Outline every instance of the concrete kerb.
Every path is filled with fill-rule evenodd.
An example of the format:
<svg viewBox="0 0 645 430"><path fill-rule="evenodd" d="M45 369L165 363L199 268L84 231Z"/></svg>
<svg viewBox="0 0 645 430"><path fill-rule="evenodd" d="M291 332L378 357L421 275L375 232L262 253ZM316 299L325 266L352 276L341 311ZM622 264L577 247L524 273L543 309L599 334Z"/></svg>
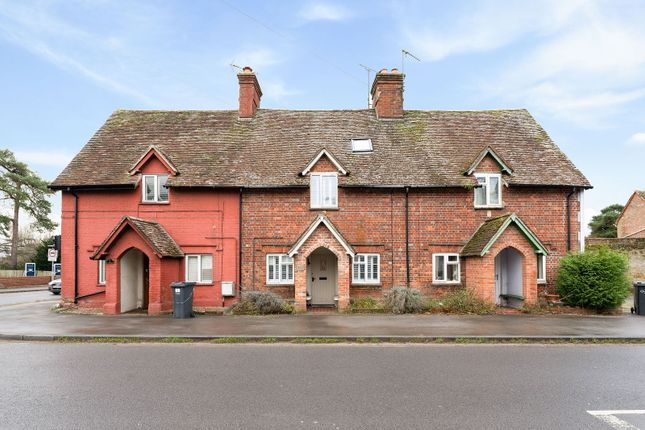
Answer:
<svg viewBox="0 0 645 430"><path fill-rule="evenodd" d="M227 344L273 344L278 343L301 344L352 344L357 345L366 344L548 344L645 344L645 338L641 337L579 336L247 336L243 335L233 336L156 336L144 335L140 336L106 335L36 335L0 334L0 341L56 342L65 343L200 343Z"/></svg>

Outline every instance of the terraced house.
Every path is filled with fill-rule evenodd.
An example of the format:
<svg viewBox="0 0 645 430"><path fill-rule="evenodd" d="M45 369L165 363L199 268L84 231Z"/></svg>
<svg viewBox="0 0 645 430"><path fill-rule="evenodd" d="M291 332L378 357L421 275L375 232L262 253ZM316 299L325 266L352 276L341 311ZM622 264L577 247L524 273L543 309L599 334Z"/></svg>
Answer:
<svg viewBox="0 0 645 430"><path fill-rule="evenodd" d="M396 70L378 72L372 87L373 108L358 110L305 111L260 109L261 87L253 71L247 67L238 76L240 88L239 109L218 111L116 111L50 186L63 192L63 299L114 313L142 308L153 314L172 309L170 282L178 280L197 281L195 306L228 306L247 290L271 290L293 301L300 312L319 306L346 308L353 296L379 296L392 286L408 286L430 296L457 288L470 288L488 301L513 306L533 302L552 285L559 258L582 247L581 223L582 197L589 183L526 110L462 111L425 111L403 109L403 75Z"/></svg>

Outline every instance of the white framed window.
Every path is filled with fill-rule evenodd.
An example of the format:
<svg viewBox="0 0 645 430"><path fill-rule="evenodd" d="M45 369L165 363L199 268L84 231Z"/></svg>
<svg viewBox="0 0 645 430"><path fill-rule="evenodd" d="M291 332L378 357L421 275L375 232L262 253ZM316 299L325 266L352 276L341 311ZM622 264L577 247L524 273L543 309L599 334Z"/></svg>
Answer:
<svg viewBox="0 0 645 430"><path fill-rule="evenodd" d="M546 281L546 256L542 254L537 254L537 281L540 283L545 283Z"/></svg>
<svg viewBox="0 0 645 430"><path fill-rule="evenodd" d="M285 254L267 254L266 267L266 280L267 284L294 284L294 269L293 258Z"/></svg>
<svg viewBox="0 0 645 430"><path fill-rule="evenodd" d="M433 255L433 282L442 283L460 283L460 263L459 254L453 253L437 253Z"/></svg>
<svg viewBox="0 0 645 430"><path fill-rule="evenodd" d="M498 207L502 205L502 197L501 176L500 174L486 173L476 173L475 177L477 181L477 186L475 189L474 201L475 207Z"/></svg>
<svg viewBox="0 0 645 430"><path fill-rule="evenodd" d="M106 282L106 260L99 260L98 263L98 283L101 284L105 284Z"/></svg>
<svg viewBox="0 0 645 430"><path fill-rule="evenodd" d="M352 282L357 283L375 284L380 282L380 254L356 254L353 259Z"/></svg>
<svg viewBox="0 0 645 430"><path fill-rule="evenodd" d="M337 208L338 206L337 198L338 190L338 178L336 173L310 173L310 208Z"/></svg>
<svg viewBox="0 0 645 430"><path fill-rule="evenodd" d="M185 280L198 283L213 283L213 260L211 254L190 254L185 256Z"/></svg>
<svg viewBox="0 0 645 430"><path fill-rule="evenodd" d="M152 202L156 203L163 202L168 202L169 198L168 189L166 186L166 182L168 178L168 175L143 175L142 182L142 202Z"/></svg>

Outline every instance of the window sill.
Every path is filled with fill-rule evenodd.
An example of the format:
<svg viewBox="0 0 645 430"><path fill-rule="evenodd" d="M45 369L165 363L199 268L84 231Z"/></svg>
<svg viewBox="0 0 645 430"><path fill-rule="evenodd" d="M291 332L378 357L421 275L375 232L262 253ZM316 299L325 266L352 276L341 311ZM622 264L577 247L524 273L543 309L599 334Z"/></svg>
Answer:
<svg viewBox="0 0 645 430"><path fill-rule="evenodd" d="M381 288L382 286L382 284L380 282L376 283L370 283L353 282L349 285L352 287L358 287L377 288Z"/></svg>
<svg viewBox="0 0 645 430"><path fill-rule="evenodd" d="M143 205L167 205L171 203L169 201L161 202L153 202L141 201L140 204Z"/></svg>
<svg viewBox="0 0 645 430"><path fill-rule="evenodd" d="M265 286L268 287L281 287L290 286L294 286L294 283L266 283Z"/></svg>
<svg viewBox="0 0 645 430"><path fill-rule="evenodd" d="M503 205L495 205L493 206L474 206L474 209L477 210L482 210L499 209L504 209L505 206Z"/></svg>
<svg viewBox="0 0 645 430"><path fill-rule="evenodd" d="M340 209L337 207L324 207L314 208L310 207L310 211L320 211L324 210L329 211L337 211Z"/></svg>
<svg viewBox="0 0 645 430"><path fill-rule="evenodd" d="M537 280L537 284L540 285L546 285L547 283L547 281L545 280Z"/></svg>
<svg viewBox="0 0 645 430"><path fill-rule="evenodd" d="M453 282L437 281L433 281L431 285L429 285L434 287L451 286L459 286L462 284L459 280L459 282Z"/></svg>
<svg viewBox="0 0 645 430"><path fill-rule="evenodd" d="M98 283L97 286L97 288L104 288L106 287L106 283Z"/></svg>
<svg viewBox="0 0 645 430"><path fill-rule="evenodd" d="M209 287L214 286L214 283L212 282L197 282L196 284L195 282L195 287ZM187 281L185 282L189 282L191 281Z"/></svg>

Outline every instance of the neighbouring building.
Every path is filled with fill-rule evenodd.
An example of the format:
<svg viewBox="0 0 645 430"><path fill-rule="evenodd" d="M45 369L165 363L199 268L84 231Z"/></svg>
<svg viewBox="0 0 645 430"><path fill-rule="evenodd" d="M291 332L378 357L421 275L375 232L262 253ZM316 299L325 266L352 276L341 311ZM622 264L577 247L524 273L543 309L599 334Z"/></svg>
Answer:
<svg viewBox="0 0 645 430"><path fill-rule="evenodd" d="M617 229L617 238L645 238L645 191L638 191L638 190L633 193L617 219L616 223Z"/></svg>
<svg viewBox="0 0 645 430"><path fill-rule="evenodd" d="M260 110L261 88L254 71L247 67L239 75L239 110L214 111L158 111L116 110L50 187L63 192L63 300L84 306L102 307L107 314L142 308L152 315L172 309L170 282L180 280L196 281L195 306L228 306L245 290L271 290L292 301L300 312L319 305L346 309L352 297L381 295L393 286L408 286L432 297L457 288L469 288L490 302L513 306L536 302L540 292L552 287L559 259L567 252L582 248L581 213L583 192L591 186L526 110L459 111L405 110L403 104L403 75L395 69L379 71L372 86L373 108L356 110Z"/></svg>

